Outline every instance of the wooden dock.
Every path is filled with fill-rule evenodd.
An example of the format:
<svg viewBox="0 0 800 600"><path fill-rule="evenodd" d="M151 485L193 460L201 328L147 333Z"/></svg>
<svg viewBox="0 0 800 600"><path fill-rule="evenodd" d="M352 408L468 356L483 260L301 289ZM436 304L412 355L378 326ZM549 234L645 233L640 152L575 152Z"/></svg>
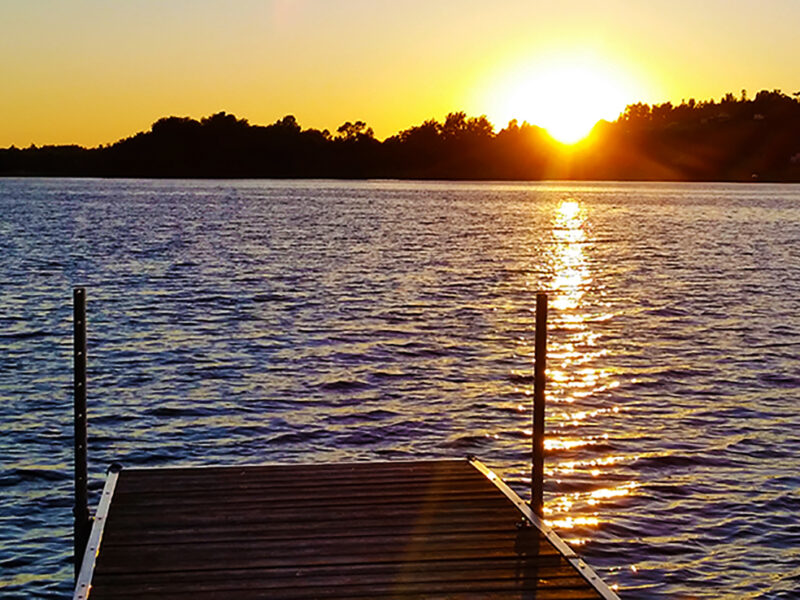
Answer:
<svg viewBox="0 0 800 600"><path fill-rule="evenodd" d="M478 460L468 459L404 462L110 470L76 584L75 600L112 598L251 599L378 598L567 600L591 598L616 599L617 595L544 524L516 494Z"/></svg>

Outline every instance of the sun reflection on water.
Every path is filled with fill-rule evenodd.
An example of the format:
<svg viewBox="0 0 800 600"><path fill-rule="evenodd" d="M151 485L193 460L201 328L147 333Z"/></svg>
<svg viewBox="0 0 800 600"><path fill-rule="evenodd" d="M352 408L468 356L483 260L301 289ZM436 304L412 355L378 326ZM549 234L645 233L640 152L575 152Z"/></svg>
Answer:
<svg viewBox="0 0 800 600"><path fill-rule="evenodd" d="M599 517L591 516L580 516L578 517L566 516L556 519L545 519L545 523L551 527L558 529L572 529L578 527L597 527L600 523Z"/></svg>
<svg viewBox="0 0 800 600"><path fill-rule="evenodd" d="M552 383L548 399L553 402L573 402L576 396L594 389L600 380L608 375L591 367L575 368L585 365L601 354L596 345L597 334L591 331L582 301L587 289L592 285L592 278L585 252L587 239L586 211L575 199L561 201L554 212L552 225L553 247L550 263L552 271L552 291L550 303L553 310L553 327L564 332L566 336L554 336L549 353L548 378Z"/></svg>
<svg viewBox="0 0 800 600"><path fill-rule="evenodd" d="M605 314L595 292L599 288L593 280L592 266L587 254L591 247L590 226L586 207L571 197L560 202L553 211L551 219L552 242L549 260L551 313L548 358L548 407L546 475L558 490L562 480L558 477L570 477L569 492L559 492L546 498L546 522L561 533L573 533L569 540L577 544L585 543L587 532L602 526L602 504L617 501L633 493L637 486L635 481L607 483L602 475L631 458L619 455L608 449L608 433L602 430L623 410L618 406L596 406L591 403L603 393L618 386L614 370L603 366L602 359L607 353L599 344L600 333L592 329L594 323L607 320L611 315ZM584 488L574 492L576 484Z"/></svg>
<svg viewBox="0 0 800 600"><path fill-rule="evenodd" d="M539 206L538 225L530 242L536 253L536 269L526 268L515 290L523 292L509 299L507 305L498 305L506 319L503 323L516 345L516 355L525 361L525 367L512 369L508 375L510 397L501 406L504 416L513 415L513 430L499 439L513 439L515 447L528 453L532 435L530 418L533 377L535 311L532 306L533 290L547 289L549 298L545 447L545 521L571 544L580 545L598 539L614 513L614 504L626 501L638 492L638 483L626 477L628 464L637 458L622 452L615 442L613 428L617 419L624 417L629 409L615 398L614 390L623 380L619 368L614 366L604 341L609 319L613 319L612 300L605 297L607 286L602 265L595 262L596 244L589 206L574 198L566 198L559 203ZM526 457L502 475L525 490L531 483L530 465Z"/></svg>

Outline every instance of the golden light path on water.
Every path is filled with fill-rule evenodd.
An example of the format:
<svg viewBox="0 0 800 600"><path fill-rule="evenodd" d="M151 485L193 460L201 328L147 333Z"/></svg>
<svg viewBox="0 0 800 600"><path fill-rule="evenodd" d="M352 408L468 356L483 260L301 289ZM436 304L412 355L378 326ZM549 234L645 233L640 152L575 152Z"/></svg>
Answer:
<svg viewBox="0 0 800 600"><path fill-rule="evenodd" d="M598 343L599 334L592 325L611 316L597 311L596 304L591 311L587 309L587 290L597 292L586 250L589 245L587 209L574 199L565 199L555 206L551 216L552 250L548 261L551 272L547 394L546 455L545 477L555 480L557 493L546 496L545 515L547 523L554 528L571 544L579 545L585 542L591 530L603 526L603 504L631 494L638 484L634 481L619 481L602 475L617 464L630 459L603 449L609 434L596 432L609 423L620 410L618 406L594 406L592 399L618 385L612 370L598 366L606 352ZM568 491L560 491L562 481L569 479Z"/></svg>

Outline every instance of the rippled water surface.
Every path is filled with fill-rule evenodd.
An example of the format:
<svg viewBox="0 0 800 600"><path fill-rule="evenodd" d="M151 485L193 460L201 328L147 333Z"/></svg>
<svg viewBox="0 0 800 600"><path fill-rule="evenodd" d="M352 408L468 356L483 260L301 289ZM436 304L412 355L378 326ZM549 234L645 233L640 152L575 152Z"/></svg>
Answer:
<svg viewBox="0 0 800 600"><path fill-rule="evenodd" d="M797 598L800 579L800 187L783 185L573 184L479 184L364 182L0 180L0 491L0 595L5 598L65 598L71 587L71 286L88 286L91 505L95 505L106 465L183 465L453 457L475 454L526 495L531 402L535 291L551 290L546 505L548 520L624 598Z"/></svg>

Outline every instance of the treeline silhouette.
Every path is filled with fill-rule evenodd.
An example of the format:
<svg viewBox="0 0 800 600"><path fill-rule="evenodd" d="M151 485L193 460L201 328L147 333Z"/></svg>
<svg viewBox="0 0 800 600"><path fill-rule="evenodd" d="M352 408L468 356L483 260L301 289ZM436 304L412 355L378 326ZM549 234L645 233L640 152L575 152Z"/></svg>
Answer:
<svg viewBox="0 0 800 600"><path fill-rule="evenodd" d="M776 90L759 92L753 99L729 94L717 101L630 105L615 122L600 121L586 140L572 147L558 143L539 127L513 121L497 133L485 116L471 118L463 112L450 113L442 123L432 119L381 141L363 121L346 122L334 132L303 128L289 115L268 126L253 125L224 111L200 120L172 116L158 120L149 130L109 145L89 149L73 145L1 149L0 154L0 175L189 178L395 178L434 179L577 179L723 181L800 181L800 93L790 96Z"/></svg>

